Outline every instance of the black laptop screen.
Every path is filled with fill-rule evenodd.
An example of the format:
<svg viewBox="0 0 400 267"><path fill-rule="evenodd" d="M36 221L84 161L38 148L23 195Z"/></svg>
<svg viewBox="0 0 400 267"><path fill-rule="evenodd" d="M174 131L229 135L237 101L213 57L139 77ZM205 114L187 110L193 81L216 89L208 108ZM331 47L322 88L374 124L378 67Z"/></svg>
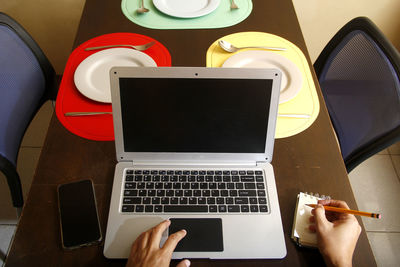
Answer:
<svg viewBox="0 0 400 267"><path fill-rule="evenodd" d="M125 152L170 152L213 153L264 153L265 149L272 85L272 80L262 79L215 79L149 78L120 78L120 94L124 148Z"/></svg>

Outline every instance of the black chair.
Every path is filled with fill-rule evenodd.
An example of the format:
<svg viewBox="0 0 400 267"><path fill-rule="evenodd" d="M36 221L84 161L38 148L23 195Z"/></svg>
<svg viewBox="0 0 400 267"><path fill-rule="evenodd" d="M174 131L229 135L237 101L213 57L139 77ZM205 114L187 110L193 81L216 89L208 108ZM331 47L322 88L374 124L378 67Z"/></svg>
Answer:
<svg viewBox="0 0 400 267"><path fill-rule="evenodd" d="M336 132L345 164L348 172L352 170L364 160L395 143L400 140L400 84L399 80L400 66L400 57L398 52L385 37L382 33L368 18L358 17L346 24L332 39L324 49L314 64L315 69L330 116L334 128Z"/></svg>
<svg viewBox="0 0 400 267"><path fill-rule="evenodd" d="M25 132L31 121L36 113L45 101L49 99L55 99L57 92L57 81L55 72L51 64L37 44L27 32L15 21L10 17L5 14L0 12L0 169L4 174L7 180L11 194L13 206L20 212L23 205L23 196L21 184L19 176L16 170L16 163L19 149Z"/></svg>

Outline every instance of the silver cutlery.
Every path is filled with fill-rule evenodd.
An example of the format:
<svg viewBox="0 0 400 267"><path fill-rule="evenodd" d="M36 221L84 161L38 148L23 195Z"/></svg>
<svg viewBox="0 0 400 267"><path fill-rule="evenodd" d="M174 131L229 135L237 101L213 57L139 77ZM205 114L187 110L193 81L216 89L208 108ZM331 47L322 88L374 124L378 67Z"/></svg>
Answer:
<svg viewBox="0 0 400 267"><path fill-rule="evenodd" d="M144 3L143 0L141 0L141 5L137 10L137 12L142 14L143 13L149 12L149 9L148 9L144 7Z"/></svg>
<svg viewBox="0 0 400 267"><path fill-rule="evenodd" d="M147 43L143 45L130 45L124 44L112 45L100 46L94 47L90 47L83 49L86 51L96 50L108 48L119 47L129 47L139 51L143 51L149 48L155 44L155 42L153 41L148 43Z"/></svg>
<svg viewBox="0 0 400 267"><path fill-rule="evenodd" d="M234 1L235 0L231 0L231 4L230 8L231 10L238 9L239 8Z"/></svg>
<svg viewBox="0 0 400 267"><path fill-rule="evenodd" d="M278 117L291 118L310 118L311 116L307 114L280 114L279 112Z"/></svg>
<svg viewBox="0 0 400 267"><path fill-rule="evenodd" d="M285 48L272 47L258 46L241 47L237 47L228 42L223 40L219 40L218 45L224 50L231 53L237 52L239 50L249 48L257 48L269 50L284 51L287 49Z"/></svg>
<svg viewBox="0 0 400 267"><path fill-rule="evenodd" d="M67 112L63 115L68 116L84 116L99 115L108 114L112 114L112 112Z"/></svg>

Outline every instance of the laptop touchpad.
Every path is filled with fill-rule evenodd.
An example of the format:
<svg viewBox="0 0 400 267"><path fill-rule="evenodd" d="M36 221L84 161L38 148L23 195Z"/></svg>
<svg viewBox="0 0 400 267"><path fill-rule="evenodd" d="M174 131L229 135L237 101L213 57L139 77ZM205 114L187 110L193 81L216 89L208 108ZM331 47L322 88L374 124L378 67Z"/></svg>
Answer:
<svg viewBox="0 0 400 267"><path fill-rule="evenodd" d="M198 218L200 219L170 218L171 224L169 227L169 234L172 234L180 230L184 229L187 231L187 235L179 242L175 250L176 251L223 251L222 219L218 218Z"/></svg>

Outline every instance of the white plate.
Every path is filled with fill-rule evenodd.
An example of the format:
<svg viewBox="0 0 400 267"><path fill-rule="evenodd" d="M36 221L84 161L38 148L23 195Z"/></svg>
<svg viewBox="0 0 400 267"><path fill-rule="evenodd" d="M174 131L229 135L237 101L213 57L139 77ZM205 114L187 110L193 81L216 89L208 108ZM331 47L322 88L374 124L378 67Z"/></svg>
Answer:
<svg viewBox="0 0 400 267"><path fill-rule="evenodd" d="M77 88L83 95L93 100L106 103L111 103L111 96L109 72L112 67L117 66L157 66L156 62L151 57L144 53L130 48L113 48L111 49L106 49L91 55L81 62L77 68L74 75L74 81Z"/></svg>
<svg viewBox="0 0 400 267"><path fill-rule="evenodd" d="M302 76L300 71L296 65L291 61L287 58L273 52L256 50L249 50L242 52L238 53L230 57L224 62L223 67L255 68L275 68L280 69L282 73L281 88L279 104L280 103L286 102L295 97L300 90L302 86Z"/></svg>
<svg viewBox="0 0 400 267"><path fill-rule="evenodd" d="M181 18L193 18L203 16L208 14L214 11L220 4L220 0L153 0L153 4L155 5L158 10L168 15Z"/></svg>

